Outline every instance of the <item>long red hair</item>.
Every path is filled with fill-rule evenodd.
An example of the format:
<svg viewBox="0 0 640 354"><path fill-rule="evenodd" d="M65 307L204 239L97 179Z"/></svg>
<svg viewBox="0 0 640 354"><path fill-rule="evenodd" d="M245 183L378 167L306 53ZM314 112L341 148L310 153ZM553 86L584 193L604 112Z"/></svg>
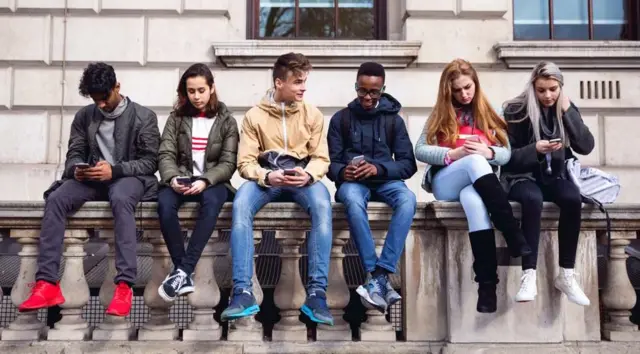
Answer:
<svg viewBox="0 0 640 354"><path fill-rule="evenodd" d="M468 61L461 59L456 59L445 67L441 75L437 100L429 118L428 123L425 127L427 143L437 145L441 143L453 146L458 138L458 124L453 102L452 82L462 76L469 76L475 84L475 94L471 104L475 126L482 131L492 144L498 142L504 146L508 142L506 130L508 125L496 112L489 103L481 89L476 71Z"/></svg>

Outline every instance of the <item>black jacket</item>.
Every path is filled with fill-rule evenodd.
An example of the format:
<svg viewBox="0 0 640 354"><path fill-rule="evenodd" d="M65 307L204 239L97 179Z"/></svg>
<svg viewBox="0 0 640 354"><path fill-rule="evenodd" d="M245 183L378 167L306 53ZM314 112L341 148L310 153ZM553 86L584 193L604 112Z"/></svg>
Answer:
<svg viewBox="0 0 640 354"><path fill-rule="evenodd" d="M390 95L385 93L381 98L377 107L368 111L364 110L357 99L351 102L348 107L336 113L331 119L327 137L331 163L327 177L338 185L344 182L343 171L354 156L364 155L366 161L376 166L378 172L378 176L373 176L362 182L369 185L381 184L393 180L407 180L417 172L417 168L412 144L403 120L398 114L401 108L400 103ZM343 114L350 115L348 138L344 140L342 122ZM389 146L390 139L386 135L390 130L387 124L392 124L394 131L393 146Z"/></svg>
<svg viewBox="0 0 640 354"><path fill-rule="evenodd" d="M142 201L154 200L156 196L158 181L154 174L157 170L158 162L158 150L160 142L160 136L156 114L149 109L134 102L130 101L122 115L115 120L114 136L115 142L115 149L113 155L115 163L112 167L112 180L124 177L137 177L144 185L145 191ZM77 112L72 123L62 181L57 181L44 194L45 198L65 180L74 178L74 165L83 162L95 165L100 159L100 153L96 137L98 129L104 117L94 103L83 108Z"/></svg>
<svg viewBox="0 0 640 354"><path fill-rule="evenodd" d="M538 153L535 147L536 143L530 119L522 119L526 113L526 108L515 114L507 113L517 111L514 106L507 106L503 112L508 125L508 134L511 147L511 160L501 169L501 177L508 189L519 181L526 179L535 181L535 175L547 168L545 155ZM580 112L572 102L569 110L563 113L562 120L566 134L570 143L570 147L566 147L563 154L557 154L564 157L563 161L552 161L552 164L564 167L564 160L575 157L572 152L587 156L594 148L594 137L582 120ZM552 160L556 157L552 155Z"/></svg>

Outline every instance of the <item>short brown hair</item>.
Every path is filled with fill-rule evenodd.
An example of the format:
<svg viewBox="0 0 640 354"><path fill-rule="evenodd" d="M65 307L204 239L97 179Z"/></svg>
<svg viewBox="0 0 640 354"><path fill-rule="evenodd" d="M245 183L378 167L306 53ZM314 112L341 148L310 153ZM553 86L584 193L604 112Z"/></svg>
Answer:
<svg viewBox="0 0 640 354"><path fill-rule="evenodd" d="M278 78L282 80L286 80L289 72L291 72L296 76L301 74L301 73L310 71L311 65L309 61L303 54L290 52L286 54L281 55L276 61L273 68L273 83Z"/></svg>

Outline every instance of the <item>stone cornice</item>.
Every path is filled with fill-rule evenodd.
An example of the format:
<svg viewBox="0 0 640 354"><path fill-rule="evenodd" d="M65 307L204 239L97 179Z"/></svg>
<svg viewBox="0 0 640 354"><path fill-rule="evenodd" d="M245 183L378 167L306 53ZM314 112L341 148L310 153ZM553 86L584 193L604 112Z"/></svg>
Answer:
<svg viewBox="0 0 640 354"><path fill-rule="evenodd" d="M408 66L417 58L421 45L420 41L392 41L374 40L368 41L358 40L242 40L238 41L219 42L213 43L214 53L218 61L227 67L236 68L271 68L277 57L284 53L291 52L301 52L311 60L313 67L320 68L344 68L357 67L364 61L375 61L389 68L403 68Z"/></svg>
<svg viewBox="0 0 640 354"><path fill-rule="evenodd" d="M569 68L610 69L635 69L640 68L640 41L512 41L508 42L500 42L493 46L499 60L503 60L509 68L532 68L539 62L543 60L553 61L563 69Z"/></svg>

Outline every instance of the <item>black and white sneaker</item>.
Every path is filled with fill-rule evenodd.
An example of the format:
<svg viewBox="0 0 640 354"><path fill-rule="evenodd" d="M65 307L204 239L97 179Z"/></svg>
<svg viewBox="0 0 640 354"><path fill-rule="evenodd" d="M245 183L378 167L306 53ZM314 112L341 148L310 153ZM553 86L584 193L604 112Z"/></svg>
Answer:
<svg viewBox="0 0 640 354"><path fill-rule="evenodd" d="M180 289L189 277L183 270L177 269L170 273L164 280L158 289L159 294L165 301L170 302L174 301L179 294Z"/></svg>
<svg viewBox="0 0 640 354"><path fill-rule="evenodd" d="M194 273L190 274L192 275L187 276L183 284L178 291L178 295L181 296L194 292L195 289L194 284L194 278L193 280Z"/></svg>

